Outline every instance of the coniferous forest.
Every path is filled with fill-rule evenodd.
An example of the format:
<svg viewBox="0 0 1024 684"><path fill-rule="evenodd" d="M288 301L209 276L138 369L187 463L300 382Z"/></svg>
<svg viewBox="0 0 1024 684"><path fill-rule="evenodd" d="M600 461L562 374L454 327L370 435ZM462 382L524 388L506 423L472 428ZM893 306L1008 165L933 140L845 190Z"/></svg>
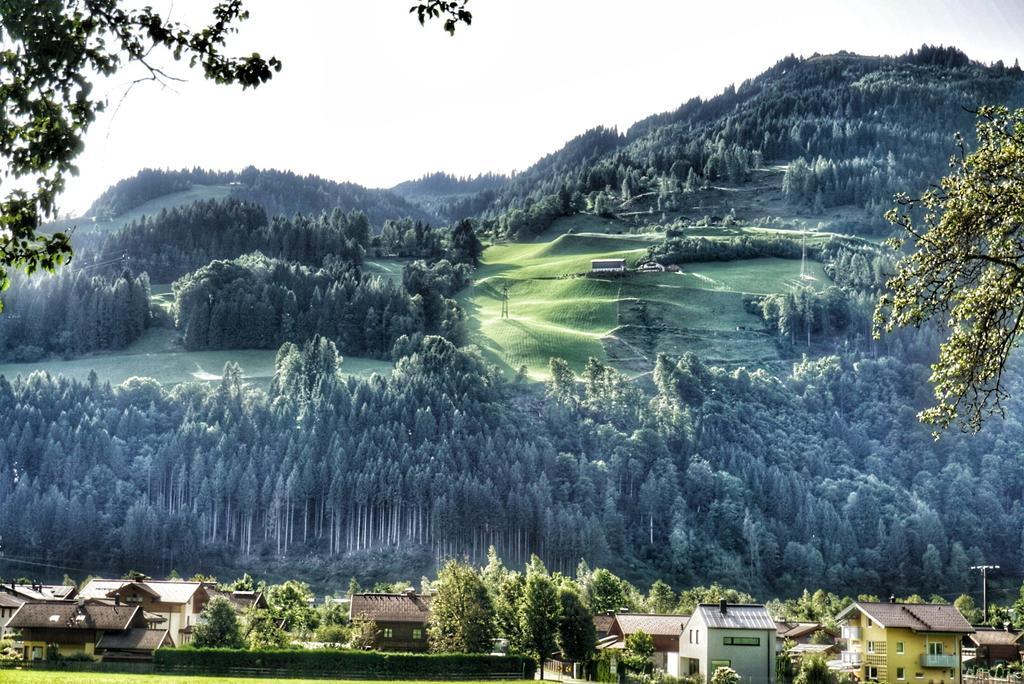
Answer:
<svg viewBox="0 0 1024 684"><path fill-rule="evenodd" d="M41 372L0 379L0 538L5 557L45 566L148 573L269 567L282 562L329 577L350 560L386 557L399 578L430 571L444 558L461 557L483 564L491 545L511 567L538 555L551 570L571 574L582 559L642 584L660 576L677 586L719 583L760 596L792 596L811 586L843 594L960 593L980 561L1024 573L1024 466L1019 402L974 437L950 431L937 441L916 416L932 399L928 378L941 334L929 325L872 339L872 315L896 256L872 238L892 231L883 217L896 191L917 192L943 175L955 132L972 129L971 105L1024 101L1024 75L1019 68L976 63L956 49L925 47L898 57L876 58L847 54L784 59L756 78L638 123L625 132L600 127L586 132L521 173L458 178L439 172L385 191L275 171L145 171L110 188L89 210L93 217L118 217L152 200L206 185L226 186L229 194L136 217L110 232L77 235L74 265L51 277L16 278L0 315L0 354L6 362L70 358L126 348L160 325L183 351L277 349L270 387L253 384L230 362L219 381L163 385L141 376L114 387L95 374L82 381ZM810 261L828 278L822 286L742 294L742 312L762 330L721 329L715 344L748 334L764 337L783 362L713 363L696 353L653 354L644 372L626 373L597 358L576 364L552 357L546 382L531 381L526 368L504 373L468 341L480 314L459 295L475 282L485 244L529 243L567 217L582 216L626 232L658 234L633 251L664 266ZM692 216L701 192L743 189L774 168L780 181L770 200L803 220L834 219L845 234L812 243L776 235L687 235L695 227L733 230L737 217ZM346 357L395 361L394 372L355 378L346 372ZM169 289L166 309L151 303L151 281ZM396 265L390 277L374 270L373 259ZM1008 386L1024 392L1016 363ZM747 216L771 227L788 218Z"/></svg>

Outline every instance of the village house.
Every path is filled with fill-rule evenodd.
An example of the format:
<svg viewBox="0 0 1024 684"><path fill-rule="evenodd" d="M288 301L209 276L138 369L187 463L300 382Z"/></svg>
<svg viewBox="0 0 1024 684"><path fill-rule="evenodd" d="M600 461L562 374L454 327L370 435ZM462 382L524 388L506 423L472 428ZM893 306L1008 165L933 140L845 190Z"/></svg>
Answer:
<svg viewBox="0 0 1024 684"><path fill-rule="evenodd" d="M894 683L912 681L918 684L962 684L961 642L964 636L974 632L973 628L953 605L898 603L892 598L889 603L854 602L836 617L842 626L842 636L848 645L841 655L842 664L862 681L878 681Z"/></svg>
<svg viewBox="0 0 1024 684"><path fill-rule="evenodd" d="M614 612L609 611L605 613L594 615L592 619L595 629L596 635L598 640L601 640L608 636L609 632L614 621Z"/></svg>
<svg viewBox="0 0 1024 684"><path fill-rule="evenodd" d="M972 668L981 668L988 669L1001 664L1016 663L1021 662L1024 633L1006 629L976 627L974 633L969 634L963 639L962 650L964 657L964 664ZM969 656L973 650L973 656Z"/></svg>
<svg viewBox="0 0 1024 684"><path fill-rule="evenodd" d="M0 584L0 592L24 601L36 601L65 600L75 598L78 589L73 585L47 585L40 583L21 583L11 582Z"/></svg>
<svg viewBox="0 0 1024 684"><path fill-rule="evenodd" d="M6 623L13 615L26 601L15 597L9 594L0 592L0 637L4 636L6 632Z"/></svg>
<svg viewBox="0 0 1024 684"><path fill-rule="evenodd" d="M372 621L375 626L375 636L373 646L374 650L409 652L421 652L427 650L427 627L430 616L431 596L409 590L402 593L357 593L352 595L350 606L350 619Z"/></svg>
<svg viewBox="0 0 1024 684"><path fill-rule="evenodd" d="M91 602L79 598L67 601L25 602L9 620L6 626L9 630L20 635L23 646L23 658L28 661L45 660L77 654L84 654L107 660L151 660L153 652L159 647L172 644L167 630L150 630L142 607Z"/></svg>
<svg viewBox="0 0 1024 684"><path fill-rule="evenodd" d="M690 616L671 614L616 613L613 618L606 635L599 643L599 649L624 649L626 637L641 631L652 637L654 652L651 657L652 666L656 669L677 677L679 673L679 656L678 652L680 636Z"/></svg>
<svg viewBox="0 0 1024 684"><path fill-rule="evenodd" d="M704 682L708 682L717 668L730 667L739 674L744 684L774 684L776 676L776 624L763 605L726 603L723 599L719 604L699 604L681 635L678 649L681 675L698 675Z"/></svg>
<svg viewBox="0 0 1024 684"><path fill-rule="evenodd" d="M250 610L261 610L266 609L270 606L262 592L239 590L228 591L219 588L213 583L203 583L203 589L206 594L206 600L201 608L205 608L205 604L215 598L226 598L238 614L242 614Z"/></svg>
<svg viewBox="0 0 1024 684"><path fill-rule="evenodd" d="M821 644L835 644L839 637L839 632L826 626L819 622L793 622L776 620L777 650L782 651L786 642L791 642L795 644L811 644L815 639L815 635L819 634L817 638Z"/></svg>
<svg viewBox="0 0 1024 684"><path fill-rule="evenodd" d="M619 258L610 258L606 259L595 259L591 260L591 273L621 273L626 271L626 265L625 259Z"/></svg>
<svg viewBox="0 0 1024 684"><path fill-rule="evenodd" d="M152 628L166 628L174 645L179 646L190 642L192 630L209 599L207 588L201 582L142 580L120 580L92 579L81 589L79 596L92 601L104 602L109 604L141 607Z"/></svg>

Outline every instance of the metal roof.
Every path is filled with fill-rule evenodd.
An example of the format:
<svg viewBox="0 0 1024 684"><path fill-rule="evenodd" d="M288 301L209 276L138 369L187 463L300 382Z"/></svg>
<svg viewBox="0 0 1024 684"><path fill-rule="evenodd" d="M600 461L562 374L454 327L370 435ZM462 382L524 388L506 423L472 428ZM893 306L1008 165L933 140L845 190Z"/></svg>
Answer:
<svg viewBox="0 0 1024 684"><path fill-rule="evenodd" d="M759 604L726 604L724 613L720 604L700 604L694 614L700 614L708 627L715 628L762 630L775 632L776 624L764 606Z"/></svg>
<svg viewBox="0 0 1024 684"><path fill-rule="evenodd" d="M153 594L160 603L182 604L187 603L202 586L199 582L144 580L146 581L113 580L93 579L81 590L80 595L86 598L93 598L102 599L107 598L127 585L134 585Z"/></svg>

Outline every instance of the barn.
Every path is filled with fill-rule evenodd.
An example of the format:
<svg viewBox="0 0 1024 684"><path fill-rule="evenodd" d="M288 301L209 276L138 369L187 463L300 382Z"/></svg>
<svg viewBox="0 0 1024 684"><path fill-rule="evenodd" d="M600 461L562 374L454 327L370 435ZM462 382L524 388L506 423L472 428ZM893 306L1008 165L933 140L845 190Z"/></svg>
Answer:
<svg viewBox="0 0 1024 684"><path fill-rule="evenodd" d="M614 258L612 259L595 259L591 260L591 273L620 273L626 271L625 259Z"/></svg>

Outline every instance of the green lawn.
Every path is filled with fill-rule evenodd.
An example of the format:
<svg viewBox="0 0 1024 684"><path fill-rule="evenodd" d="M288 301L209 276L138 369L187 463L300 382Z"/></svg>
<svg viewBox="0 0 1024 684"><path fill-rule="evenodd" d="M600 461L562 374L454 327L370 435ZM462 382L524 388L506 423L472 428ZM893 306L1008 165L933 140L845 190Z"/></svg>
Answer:
<svg viewBox="0 0 1024 684"><path fill-rule="evenodd" d="M225 677L205 677L199 676L115 674L75 672L12 670L0 670L0 683L7 684L251 684L270 681L286 681L292 684L322 684L326 680L292 679L272 679ZM337 684L357 684L353 681L332 679L328 680ZM401 681L400 684L428 684L425 682L410 681ZM501 684L496 680L489 680L488 684ZM482 684L484 683L465 682L462 684ZM359 680L359 684L365 684L366 680Z"/></svg>
<svg viewBox="0 0 1024 684"><path fill-rule="evenodd" d="M43 229L49 232L68 229L73 226L81 233L102 233L113 232L127 224L144 216L154 216L164 209L187 205L199 200L222 199L230 196L232 188L226 185L195 185L187 190L162 196L144 203L116 217L105 220L98 220L91 218L83 218L67 219L45 225Z"/></svg>
<svg viewBox="0 0 1024 684"><path fill-rule="evenodd" d="M172 385L189 381L219 381L226 363L234 362L240 365L247 380L265 389L270 386L277 351L260 349L186 352L174 344L174 331L166 328L150 328L141 338L119 353L89 356L70 360L48 360L39 362L0 364L0 375L13 378L19 375L26 376L37 370L85 380L93 369L100 379L116 385L131 377L150 377L165 385ZM393 367L392 362L354 357L345 357L342 367L344 371L353 376L368 376L374 372L388 374Z"/></svg>
<svg viewBox="0 0 1024 684"><path fill-rule="evenodd" d="M799 284L819 289L831 283L819 263L808 260L806 277L800 278L800 260L772 258L686 264L681 273L630 274L624 277L582 277L574 275L588 271L593 258L621 257L634 266L651 246L662 239L662 234L619 234L613 222L589 217L585 227L596 228L595 222L603 222L607 231L579 231L578 217L557 221L562 232L572 228L573 233L549 234L534 242L497 244L486 249L474 285L457 296L467 313L470 339L493 362L510 372L525 364L532 379L545 379L551 356L564 358L578 372L590 356L609 362L628 372L644 372L657 352L679 354L692 350L711 360L731 363L772 361L778 358L772 341L761 332L760 320L743 306L743 295L784 292ZM769 233L799 237L801 232L751 227L711 228L694 231L713 240L754 233ZM509 316L500 316L504 290L508 290ZM823 235L808 237L808 243L825 239Z"/></svg>

